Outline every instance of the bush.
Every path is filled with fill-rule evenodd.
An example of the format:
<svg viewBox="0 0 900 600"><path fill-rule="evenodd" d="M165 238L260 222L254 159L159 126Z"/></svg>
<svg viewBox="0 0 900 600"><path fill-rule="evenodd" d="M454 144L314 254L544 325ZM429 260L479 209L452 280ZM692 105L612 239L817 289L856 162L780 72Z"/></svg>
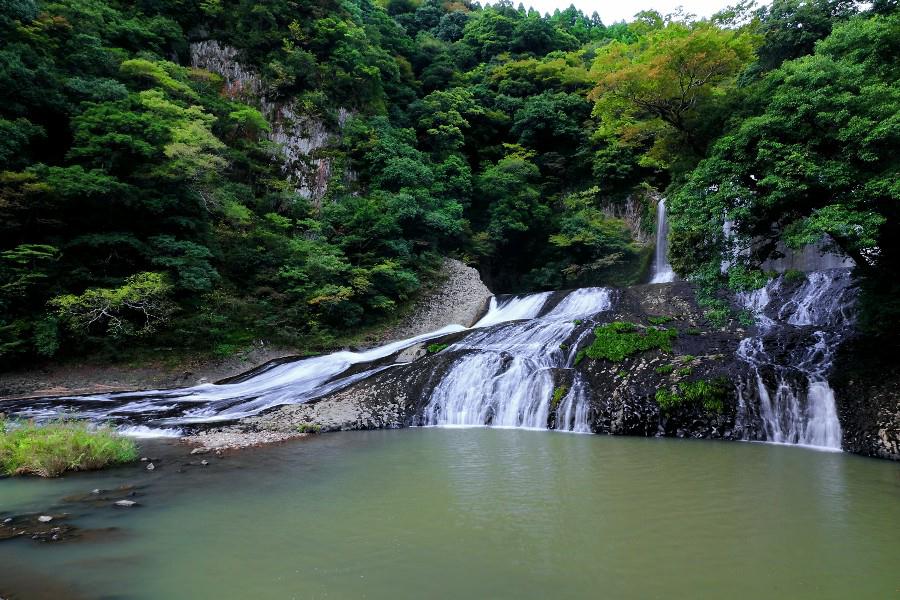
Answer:
<svg viewBox="0 0 900 600"><path fill-rule="evenodd" d="M576 364L585 356L594 359L604 359L614 362L620 362L629 356L652 349L657 349L667 352L671 351L672 339L677 336L677 331L673 329L659 329L655 327L650 327L643 329L632 323L616 321L608 324L599 326L594 329L595 338L591 345L580 352L576 358Z"/></svg>
<svg viewBox="0 0 900 600"><path fill-rule="evenodd" d="M655 399L660 408L665 412L682 405L691 404L701 404L704 409L721 413L724 409L724 403L729 394L729 383L727 379L721 377L711 380L702 380L681 383L676 386L674 391L666 389L660 389L656 391Z"/></svg>
<svg viewBox="0 0 900 600"><path fill-rule="evenodd" d="M440 352L444 350L449 347L449 344L443 343L435 343L427 345L427 354L435 354Z"/></svg>
<svg viewBox="0 0 900 600"><path fill-rule="evenodd" d="M297 428L298 433L319 433L322 429L321 425L312 423L301 423Z"/></svg>
<svg viewBox="0 0 900 600"><path fill-rule="evenodd" d="M109 465L131 462L138 458L138 446L131 440L123 437L106 427L93 427L86 423L75 421L57 421L42 425L31 422L18 422L0 421L0 473L7 475L20 475L29 474L45 477L57 477L67 470L82 471L99 469Z"/></svg>

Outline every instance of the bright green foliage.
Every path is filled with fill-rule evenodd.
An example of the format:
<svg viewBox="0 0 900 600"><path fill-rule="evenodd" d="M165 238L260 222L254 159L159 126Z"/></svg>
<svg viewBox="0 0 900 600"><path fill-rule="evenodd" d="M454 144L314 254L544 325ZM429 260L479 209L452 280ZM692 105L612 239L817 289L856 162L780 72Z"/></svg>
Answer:
<svg viewBox="0 0 900 600"><path fill-rule="evenodd" d="M124 464L138 459L138 448L132 440L120 436L110 429L104 427L96 428L82 422L70 421L57 421L41 425L30 422L20 421L11 422L0 419L0 475L35 475L43 477L56 477L67 471L83 471L99 469L109 465Z"/></svg>
<svg viewBox="0 0 900 600"><path fill-rule="evenodd" d="M569 390L568 386L563 385L555 387L553 392L550 403L550 410L553 411L557 409L564 398L567 394Z"/></svg>
<svg viewBox="0 0 900 600"><path fill-rule="evenodd" d="M613 42L600 50L591 71L598 82L591 95L596 99L595 113L602 121L600 134L616 140L617 145L636 146L642 154L639 161L644 167L669 168L685 152L703 155L707 141L705 132L710 113L743 68L752 60L755 40L748 32L721 29L705 22L688 25L678 22L654 22L647 34L630 43Z"/></svg>
<svg viewBox="0 0 900 600"><path fill-rule="evenodd" d="M663 365L654 369L655 372L659 374L669 374L673 373L675 369L675 365L671 364Z"/></svg>
<svg viewBox="0 0 900 600"><path fill-rule="evenodd" d="M730 396L732 389L728 380L724 378L710 380L701 380L690 382L681 382L671 390L662 388L656 391L655 399L657 403L664 412L668 412L685 405L701 405L705 410L721 413L725 407L725 403Z"/></svg>
<svg viewBox="0 0 900 600"><path fill-rule="evenodd" d="M659 329L655 327L644 328L632 323L616 321L608 324L599 326L594 329L594 339L591 344L578 353L578 359L585 357L596 359L602 359L614 362L620 362L627 357L650 350L659 350L665 352L672 352L672 341L677 335L677 331L672 329Z"/></svg>
<svg viewBox="0 0 900 600"><path fill-rule="evenodd" d="M150 333L166 322L173 310L169 295L171 288L163 274L149 272L138 274L128 278L123 285L117 288L92 288L79 295L65 295L54 298L50 303L56 310L60 318L74 331L84 334L97 332L115 337L123 337Z"/></svg>
<svg viewBox="0 0 900 600"><path fill-rule="evenodd" d="M428 345L426 349L428 354L435 354L440 352L444 350L450 346L446 343L433 343Z"/></svg>

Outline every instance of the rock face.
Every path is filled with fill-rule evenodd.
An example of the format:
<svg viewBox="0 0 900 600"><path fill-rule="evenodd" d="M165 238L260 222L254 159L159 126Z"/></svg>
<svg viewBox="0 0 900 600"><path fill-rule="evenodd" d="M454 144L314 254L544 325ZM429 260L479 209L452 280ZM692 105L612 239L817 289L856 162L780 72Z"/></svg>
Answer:
<svg viewBox="0 0 900 600"><path fill-rule="evenodd" d="M672 341L672 352L650 351L627 357L621 362L585 359L576 367L590 386L592 427L593 432L618 435L661 436L724 439L742 439L744 433L737 428L738 404L731 387L723 397L721 410L709 410L697 403L688 402L664 411L656 400L657 390L678 391L678 385L688 381L712 381L722 378L732 381L746 369L735 357L735 351L744 331L738 328L722 330L710 326L695 301L692 287L683 281L671 284L635 286L621 290L607 321L646 323L651 319L671 318L660 326L677 329L680 333Z"/></svg>
<svg viewBox="0 0 900 600"><path fill-rule="evenodd" d="M467 327L473 325L485 309L492 293L482 281L477 270L467 266L458 260L446 258L434 284L420 294L413 309L398 324L386 331L380 336L383 341L404 339L437 330L449 324L459 324Z"/></svg>
<svg viewBox="0 0 900 600"><path fill-rule="evenodd" d="M339 145L342 128L350 114L346 109L337 108L336 123L327 123L323 119L306 115L291 101L275 101L268 98L265 86L258 74L242 65L238 59L238 51L215 40L204 40L190 45L191 66L219 74L225 81L224 93L230 97L257 105L272 127L269 139L282 147L282 171L295 186L298 193L319 207L327 191L336 166L328 150ZM339 175L349 182L356 177L347 170Z"/></svg>
<svg viewBox="0 0 900 600"><path fill-rule="evenodd" d="M832 381L836 394L837 405L842 427L844 450L864 455L900 461L900 365L894 352L886 352L881 348L874 348L860 340L851 340L842 347L836 360Z"/></svg>

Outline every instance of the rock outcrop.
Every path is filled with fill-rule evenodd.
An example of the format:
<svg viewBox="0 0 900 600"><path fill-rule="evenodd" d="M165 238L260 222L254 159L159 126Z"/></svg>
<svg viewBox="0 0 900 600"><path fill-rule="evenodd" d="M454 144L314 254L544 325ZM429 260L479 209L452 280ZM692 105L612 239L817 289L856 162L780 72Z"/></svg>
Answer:
<svg viewBox="0 0 900 600"><path fill-rule="evenodd" d="M272 127L268 138L282 149L282 172L295 185L297 193L316 206L320 206L336 167L334 159L328 151L340 145L341 130L350 114L345 108L337 108L335 123L328 123L322 118L305 114L290 100L273 100L268 97L266 87L258 74L240 63L237 49L223 44L215 40L206 40L190 44L190 58L192 67L207 70L224 78L224 93L230 97L258 106ZM350 170L337 174L347 181L352 181L356 177Z"/></svg>
<svg viewBox="0 0 900 600"><path fill-rule="evenodd" d="M482 281L477 270L455 259L446 258L438 275L419 295L410 311L395 325L380 335L382 341L400 340L437 330L449 324L457 324L467 327L473 325L485 309L492 293Z"/></svg>

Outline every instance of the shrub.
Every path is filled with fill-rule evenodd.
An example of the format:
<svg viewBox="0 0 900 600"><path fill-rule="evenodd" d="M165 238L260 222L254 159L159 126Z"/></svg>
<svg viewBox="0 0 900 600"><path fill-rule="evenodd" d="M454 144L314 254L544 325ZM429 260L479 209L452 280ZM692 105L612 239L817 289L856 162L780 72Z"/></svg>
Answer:
<svg viewBox="0 0 900 600"><path fill-rule="evenodd" d="M662 325L671 321L674 320L673 317L667 316L652 316L647 319L650 324L655 325Z"/></svg>
<svg viewBox="0 0 900 600"><path fill-rule="evenodd" d="M675 370L675 366L671 364L668 364L655 368L654 371L659 374L670 374Z"/></svg>
<svg viewBox="0 0 900 600"><path fill-rule="evenodd" d="M591 345L587 347L579 353L576 359L576 364L585 356L594 359L604 359L614 362L620 362L629 356L652 349L657 349L667 352L671 351L672 339L677 336L677 331L673 329L659 329L655 327L650 327L643 329L632 323L616 321L608 324L599 326L594 329L595 338Z"/></svg>
<svg viewBox="0 0 900 600"><path fill-rule="evenodd" d="M426 350L428 354L435 354L440 352L444 350L449 347L449 344L443 343L434 343L427 346Z"/></svg>
<svg viewBox="0 0 900 600"><path fill-rule="evenodd" d="M727 379L721 377L711 380L702 380L680 383L675 387L675 391L667 389L660 389L656 391L655 399L660 408L665 412L682 405L691 404L700 404L704 409L721 413L724 409L724 403L729 394L730 387Z"/></svg>
<svg viewBox="0 0 900 600"><path fill-rule="evenodd" d="M302 423L296 427L299 433L320 433L322 428L321 425L312 423Z"/></svg>
<svg viewBox="0 0 900 600"><path fill-rule="evenodd" d="M31 474L43 477L56 477L68 470L79 471L99 469L109 465L131 462L138 458L138 450L134 441L119 435L109 427L93 427L85 422L73 421L57 421L41 425L30 422L18 422L0 421L0 473L7 475L18 475Z"/></svg>

